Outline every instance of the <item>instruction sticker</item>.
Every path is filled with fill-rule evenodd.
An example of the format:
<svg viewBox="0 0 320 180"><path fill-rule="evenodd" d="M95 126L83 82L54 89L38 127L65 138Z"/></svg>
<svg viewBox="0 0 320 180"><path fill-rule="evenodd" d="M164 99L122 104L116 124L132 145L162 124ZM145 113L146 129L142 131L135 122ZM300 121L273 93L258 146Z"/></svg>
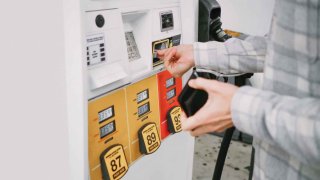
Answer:
<svg viewBox="0 0 320 180"><path fill-rule="evenodd" d="M105 44L105 39L104 34L98 34L94 35L91 35L87 36L86 40L87 46L87 65L93 65L101 62L106 61Z"/></svg>

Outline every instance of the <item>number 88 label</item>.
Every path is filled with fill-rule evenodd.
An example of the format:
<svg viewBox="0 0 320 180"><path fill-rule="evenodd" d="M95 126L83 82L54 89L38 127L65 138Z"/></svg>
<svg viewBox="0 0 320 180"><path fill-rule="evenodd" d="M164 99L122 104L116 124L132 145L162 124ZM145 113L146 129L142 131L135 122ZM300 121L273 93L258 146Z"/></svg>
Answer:
<svg viewBox="0 0 320 180"><path fill-rule="evenodd" d="M101 168L104 180L117 180L124 176L128 170L128 167L124 151L122 145L114 145L103 152L100 157L101 163Z"/></svg>
<svg viewBox="0 0 320 180"><path fill-rule="evenodd" d="M159 148L161 143L160 140L157 128L155 123L149 123L145 125L139 130L139 140L140 152L143 154L150 154L154 152Z"/></svg>

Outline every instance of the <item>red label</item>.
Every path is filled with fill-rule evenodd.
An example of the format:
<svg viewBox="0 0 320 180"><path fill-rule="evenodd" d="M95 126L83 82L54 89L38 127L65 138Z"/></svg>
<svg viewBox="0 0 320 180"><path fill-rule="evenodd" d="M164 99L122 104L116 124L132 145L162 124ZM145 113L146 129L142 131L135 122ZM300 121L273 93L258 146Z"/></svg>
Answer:
<svg viewBox="0 0 320 180"><path fill-rule="evenodd" d="M159 96L160 112L160 119L161 135L161 139L162 139L166 138L169 134L166 116L169 109L173 107L174 106L179 106L178 99L178 97L181 91L182 87L182 79L180 78L174 78L168 71L164 71L162 72L161 72L157 75L158 79Z"/></svg>

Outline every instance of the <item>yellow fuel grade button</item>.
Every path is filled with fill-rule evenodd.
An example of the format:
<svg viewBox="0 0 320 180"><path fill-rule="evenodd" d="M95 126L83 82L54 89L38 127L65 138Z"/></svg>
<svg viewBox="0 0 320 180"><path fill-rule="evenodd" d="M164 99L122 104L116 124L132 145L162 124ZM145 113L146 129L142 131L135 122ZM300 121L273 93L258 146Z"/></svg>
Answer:
<svg viewBox="0 0 320 180"><path fill-rule="evenodd" d="M175 106L170 109L169 110L167 114L168 131L171 133L177 133L181 131L182 130L181 123L181 107L179 106Z"/></svg>
<svg viewBox="0 0 320 180"><path fill-rule="evenodd" d="M101 165L101 169L103 177L103 180L117 180L121 178L125 175L128 170L128 166L124 151L123 146L119 144L117 144L108 148L104 151L102 153L100 157Z"/></svg>
<svg viewBox="0 0 320 180"><path fill-rule="evenodd" d="M143 154L150 154L154 152L159 148L161 143L157 128L157 127L155 123L148 123L141 127L138 133L139 140L139 144L140 152Z"/></svg>

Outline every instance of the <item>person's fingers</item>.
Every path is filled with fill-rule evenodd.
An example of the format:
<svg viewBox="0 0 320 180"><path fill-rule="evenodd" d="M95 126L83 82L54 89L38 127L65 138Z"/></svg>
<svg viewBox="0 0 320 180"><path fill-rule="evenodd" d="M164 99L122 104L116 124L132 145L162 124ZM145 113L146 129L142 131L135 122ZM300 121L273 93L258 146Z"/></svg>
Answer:
<svg viewBox="0 0 320 180"><path fill-rule="evenodd" d="M185 131L191 131L201 126L212 124L216 124L226 120L231 119L231 115L227 115L214 118L207 117L205 110L201 110L201 108L195 115L190 117L182 122L182 129Z"/></svg>
<svg viewBox="0 0 320 180"><path fill-rule="evenodd" d="M177 51L173 48L172 48L168 50L165 55L163 59L165 67L166 67L168 71L172 74L174 71L174 65L172 61L173 58L176 52Z"/></svg>
<svg viewBox="0 0 320 180"><path fill-rule="evenodd" d="M200 125L199 121L192 116L190 117L189 117L186 119L182 121L181 120L182 130L186 131L190 131L196 127Z"/></svg>
<svg viewBox="0 0 320 180"><path fill-rule="evenodd" d="M200 126L195 129L189 132L193 136L199 136L207 133L214 132L220 133L225 131L227 129L233 127L233 124L231 119L227 119L229 120L226 120L217 124L212 124L204 125Z"/></svg>
<svg viewBox="0 0 320 180"><path fill-rule="evenodd" d="M172 60L176 53L176 49L174 48L170 48L170 50L169 48L167 52L166 50L163 60L165 62L169 62L170 64Z"/></svg>
<svg viewBox="0 0 320 180"><path fill-rule="evenodd" d="M168 49L162 49L164 50L159 50L155 51L157 52L157 57L161 59L163 58L167 50L168 52Z"/></svg>
<svg viewBox="0 0 320 180"><path fill-rule="evenodd" d="M184 111L181 111L181 122L185 122L187 120L187 116Z"/></svg>
<svg viewBox="0 0 320 180"><path fill-rule="evenodd" d="M200 78L194 79L189 81L189 86L196 89L199 89L207 91L207 92L212 91L219 93L221 93L225 91L226 85L225 83L217 81L218 80L210 80L202 78L198 77Z"/></svg>

